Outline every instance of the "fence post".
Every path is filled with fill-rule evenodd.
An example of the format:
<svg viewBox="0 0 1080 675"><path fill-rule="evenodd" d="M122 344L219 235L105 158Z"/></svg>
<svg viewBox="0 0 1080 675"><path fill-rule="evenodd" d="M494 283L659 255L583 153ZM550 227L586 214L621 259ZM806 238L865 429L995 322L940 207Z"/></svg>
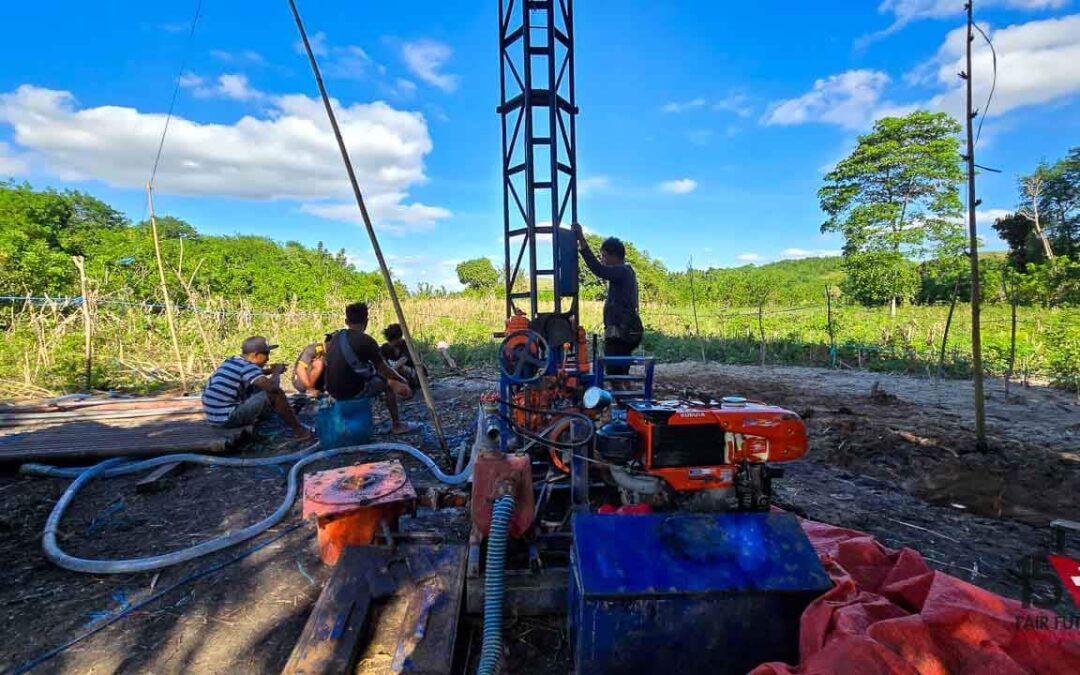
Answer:
<svg viewBox="0 0 1080 675"><path fill-rule="evenodd" d="M84 325L85 390L90 390L92 385L92 360L93 356L92 335L92 323L88 285L85 269L85 259L81 256L72 256L73 263L77 267L80 278L80 286L82 297L81 305Z"/></svg>
<svg viewBox="0 0 1080 675"><path fill-rule="evenodd" d="M164 265L162 259L160 244L152 195L152 184L147 183L146 188L148 204L148 210L157 264L164 303L166 307L166 316L172 344L181 381L181 386L186 394L187 388L187 382L182 355L180 350L174 315L174 309L168 291Z"/></svg>
<svg viewBox="0 0 1080 675"><path fill-rule="evenodd" d="M760 337L760 356L761 366L764 366L766 361L766 345L763 318L763 314L764 300L760 300L758 307L758 318Z"/></svg>
<svg viewBox="0 0 1080 675"><path fill-rule="evenodd" d="M944 361L950 327L958 296L960 280L958 275L954 283L954 289L949 311L944 328L940 353L938 371L938 379L944 379Z"/></svg>
<svg viewBox="0 0 1080 675"><path fill-rule="evenodd" d="M830 367L836 368L838 358L834 330L832 308L831 305L831 293L829 285L825 285L825 293L827 302L828 331L830 342Z"/></svg>
<svg viewBox="0 0 1080 675"><path fill-rule="evenodd" d="M696 307L696 295L694 287L694 282L692 262L692 256L688 263L690 288L695 329L695 333L700 343L702 363L706 362L705 346L704 339L701 334L698 319L698 315Z"/></svg>
<svg viewBox="0 0 1080 675"><path fill-rule="evenodd" d="M1007 268L1002 279L1003 286L1006 287L1007 298L1010 304L1011 312L1010 343L1009 362L1006 376L1005 389L1006 399L1008 398L1012 376L1014 371L1015 361L1016 336L1017 328L1017 299L1015 289L1015 283L1010 284L1009 281L1015 282L1015 279L1010 279L1011 274Z"/></svg>

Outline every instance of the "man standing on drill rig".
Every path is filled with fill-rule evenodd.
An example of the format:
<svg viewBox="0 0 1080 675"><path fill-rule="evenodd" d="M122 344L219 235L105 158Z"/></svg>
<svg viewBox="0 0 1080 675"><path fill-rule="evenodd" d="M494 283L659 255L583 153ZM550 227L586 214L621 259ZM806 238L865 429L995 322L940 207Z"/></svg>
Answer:
<svg viewBox="0 0 1080 675"><path fill-rule="evenodd" d="M603 310L604 330L604 356L630 356L641 343L643 327L639 314L639 294L635 270L625 262L625 246L618 238L610 237L603 242L600 249L601 259L597 260L590 248L579 223L574 223L573 228L583 260L590 271L598 277L609 282ZM609 375L626 375L629 371L629 365L608 364L605 372Z"/></svg>

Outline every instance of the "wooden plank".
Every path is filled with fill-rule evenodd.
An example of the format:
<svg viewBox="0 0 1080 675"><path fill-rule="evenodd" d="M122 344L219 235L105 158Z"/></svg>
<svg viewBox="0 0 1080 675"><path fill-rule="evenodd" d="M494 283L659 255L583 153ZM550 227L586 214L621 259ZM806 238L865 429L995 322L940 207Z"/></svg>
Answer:
<svg viewBox="0 0 1080 675"><path fill-rule="evenodd" d="M59 426L28 429L22 432L0 435L0 461L37 461L61 458L96 458L118 456L152 455L180 451L197 451L212 452L224 450L241 438L250 428L217 428L200 419L170 420L163 421L153 420L130 426L114 426L95 421L70 422Z"/></svg>
<svg viewBox="0 0 1080 675"><path fill-rule="evenodd" d="M179 461L159 466L136 483L135 487L137 492L146 493L160 491L163 487L162 479L182 465Z"/></svg>
<svg viewBox="0 0 1080 675"><path fill-rule="evenodd" d="M282 672L286 675L339 675L350 672L356 660L359 643L364 634L370 606L374 597L390 592L393 588L392 579L388 588L378 580L384 567L384 557L381 550L372 547L352 546L346 548L318 600Z"/></svg>
<svg viewBox="0 0 1080 675"><path fill-rule="evenodd" d="M389 675L396 672L406 672L412 675L449 675L452 666L465 579L468 548L464 545L432 545L404 544L398 550L405 555L414 574L399 584L397 591L385 601L377 603L374 611L372 636L364 649L355 672L364 675ZM405 664L401 670L394 671L395 659ZM423 572L425 565L430 567L430 572Z"/></svg>
<svg viewBox="0 0 1080 675"><path fill-rule="evenodd" d="M99 412L56 412L34 413L0 414L0 426L30 426L50 422L119 419L150 418L173 418L179 415L188 415L201 414L201 409L190 407L173 407L130 410L115 410Z"/></svg>

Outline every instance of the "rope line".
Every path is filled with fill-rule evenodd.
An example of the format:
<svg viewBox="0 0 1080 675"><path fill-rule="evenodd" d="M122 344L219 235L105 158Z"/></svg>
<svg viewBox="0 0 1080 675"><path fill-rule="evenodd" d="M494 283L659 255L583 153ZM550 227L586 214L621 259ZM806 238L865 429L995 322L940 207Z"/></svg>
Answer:
<svg viewBox="0 0 1080 675"><path fill-rule="evenodd" d="M174 111L187 61L191 49L196 28L201 12L202 0L196 0L196 6L180 68L177 74L173 91L164 126L159 143L148 184L151 188L154 183L162 154L167 133Z"/></svg>

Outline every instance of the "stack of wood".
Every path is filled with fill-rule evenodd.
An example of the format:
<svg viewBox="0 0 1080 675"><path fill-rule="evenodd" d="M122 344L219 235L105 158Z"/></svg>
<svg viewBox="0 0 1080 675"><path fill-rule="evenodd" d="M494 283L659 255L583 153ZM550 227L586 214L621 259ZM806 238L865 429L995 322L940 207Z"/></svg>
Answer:
<svg viewBox="0 0 1080 675"><path fill-rule="evenodd" d="M76 395L53 400L0 405L0 461L47 461L59 458L98 458L132 455L155 455L171 452L192 452L221 451L232 445L247 429L222 429L205 423L199 398L170 396L139 398Z"/></svg>

